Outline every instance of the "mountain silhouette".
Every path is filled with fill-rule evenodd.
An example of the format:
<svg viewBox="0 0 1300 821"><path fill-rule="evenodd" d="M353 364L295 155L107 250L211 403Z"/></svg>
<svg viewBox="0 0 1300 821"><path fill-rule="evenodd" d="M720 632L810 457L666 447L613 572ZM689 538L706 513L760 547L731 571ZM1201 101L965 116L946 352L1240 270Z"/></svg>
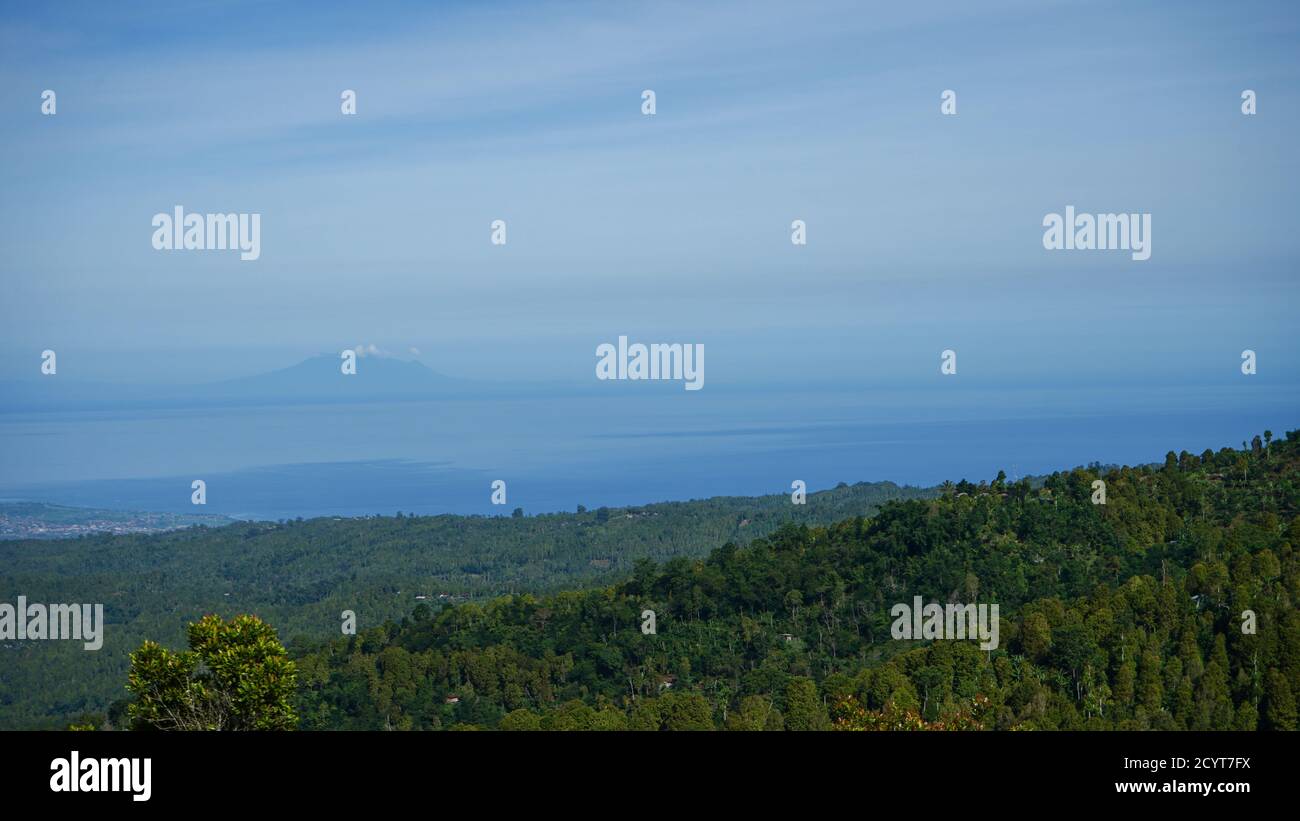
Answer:
<svg viewBox="0 0 1300 821"><path fill-rule="evenodd" d="M473 384L469 381L452 378L436 372L419 362L380 356L357 356L355 374L342 373L343 361L339 355L321 354L284 369L200 386L202 392L213 392L217 395L231 399L262 397L277 397L303 399L360 398L387 399L409 397L432 397L449 392L461 392Z"/></svg>
<svg viewBox="0 0 1300 821"><path fill-rule="evenodd" d="M1 410L84 409L142 407L191 407L197 405L225 406L232 405L420 400L500 394L503 386L454 378L438 373L420 362L375 355L357 356L355 374L343 374L340 354L321 354L279 370L214 382L186 385L124 384L78 380L61 375L0 383Z"/></svg>

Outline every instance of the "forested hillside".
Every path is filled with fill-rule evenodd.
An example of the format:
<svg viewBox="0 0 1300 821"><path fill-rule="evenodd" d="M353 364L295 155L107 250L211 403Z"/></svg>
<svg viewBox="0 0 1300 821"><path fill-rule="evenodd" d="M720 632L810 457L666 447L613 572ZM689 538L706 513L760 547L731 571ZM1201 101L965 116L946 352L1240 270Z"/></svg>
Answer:
<svg viewBox="0 0 1300 821"><path fill-rule="evenodd" d="M826 523L870 511L888 500L934 496L938 492L883 483L858 483L808 495L806 505L792 505L790 495L712 498L707 500L518 517L404 516L247 523L154 535L100 536L65 540L0 542L0 601L14 602L20 594L32 602L97 602L105 605L104 648L89 653L73 641L0 642L0 728L63 726L71 716L104 710L123 695L128 656L146 637L170 646L182 642L187 624L207 614L255 613L274 625L282 637L317 641L340 634L340 612L351 609L362 629L409 614L417 602L468 601L523 590L539 593L623 579L640 558L702 557L719 544L767 535L786 522Z"/></svg>
<svg viewBox="0 0 1300 821"><path fill-rule="evenodd" d="M372 627L313 649L296 648L302 728L507 729L868 729L888 727L1026 729L1295 729L1300 681L1300 516L1300 430L1277 442L1268 433L1237 451L1169 454L1163 466L1058 472L1038 488L1025 481L946 485L941 498L892 502L871 519L858 515L828 526L791 525L744 547L729 541L704 558L676 557L661 563L641 562L619 584L583 592L514 595L436 608L420 605L402 622ZM890 637L890 607L918 595L942 602L996 602L1001 608L1001 644L988 653L970 641L898 641ZM656 612L656 633L641 632L643 610ZM1096 479L1105 481L1105 504L1094 503Z"/></svg>

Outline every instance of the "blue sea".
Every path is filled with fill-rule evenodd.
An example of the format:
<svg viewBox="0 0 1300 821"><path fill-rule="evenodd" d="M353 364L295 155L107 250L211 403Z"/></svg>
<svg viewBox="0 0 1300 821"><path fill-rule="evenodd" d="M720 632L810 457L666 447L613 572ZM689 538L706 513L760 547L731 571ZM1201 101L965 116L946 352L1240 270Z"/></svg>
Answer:
<svg viewBox="0 0 1300 821"><path fill-rule="evenodd" d="M1123 391L1063 386L1050 390L925 388L910 390L711 386L702 391L640 391L626 382L605 394L344 404L284 405L226 408L0 413L0 498L127 510L218 513L252 519L406 513L507 514L518 506L531 513L731 495L788 493L793 480L802 479L811 491L864 480L928 486L950 479L991 479L1001 469L1014 479L1095 462L1132 464L1162 461L1166 452L1236 446L1269 428L1278 436L1300 423L1297 388L1276 385L1249 391L1233 385L1126 387ZM207 482L207 506L191 505L191 481ZM491 505L491 482L506 481L506 505Z"/></svg>

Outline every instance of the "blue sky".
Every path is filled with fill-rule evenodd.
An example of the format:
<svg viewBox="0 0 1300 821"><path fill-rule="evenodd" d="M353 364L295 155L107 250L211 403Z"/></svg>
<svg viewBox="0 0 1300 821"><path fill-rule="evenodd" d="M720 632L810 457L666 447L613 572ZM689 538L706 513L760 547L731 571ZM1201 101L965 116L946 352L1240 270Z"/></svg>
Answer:
<svg viewBox="0 0 1300 821"><path fill-rule="evenodd" d="M1244 347L1260 351L1260 377L1297 385L1296 89L1300 87L1300 14L1293 3L1031 3L525 3L403 4L175 3L139 6L5 3L0 18L0 377L35 375L41 349L59 350L61 376L178 383L264 371L364 341L401 353L415 347L429 366L461 377L591 379L595 345L618 337L707 343L710 384L850 380L865 383L931 379L943 348L957 349L966 372L1001 384L1120 384L1231 379ZM150 217L179 203L191 210L262 213L262 258L249 263L232 254L154 252ZM1125 253L1043 251L1041 218L1072 204L1082 211L1152 213L1153 258L1135 263ZM491 246L488 225L508 220L509 245ZM357 90L358 116L339 114L341 90ZM938 113L943 89L958 92L958 116ZM809 245L790 245L789 223L807 221ZM40 116L40 92L57 91L58 115ZM1258 92L1259 114L1241 115L1240 92ZM641 116L641 90L656 90L658 114Z"/></svg>

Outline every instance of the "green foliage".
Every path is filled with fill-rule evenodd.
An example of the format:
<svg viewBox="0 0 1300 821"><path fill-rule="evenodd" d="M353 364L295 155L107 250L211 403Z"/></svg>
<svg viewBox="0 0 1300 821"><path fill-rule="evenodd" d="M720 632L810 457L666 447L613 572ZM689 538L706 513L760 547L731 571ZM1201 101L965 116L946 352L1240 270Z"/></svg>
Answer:
<svg viewBox="0 0 1300 821"><path fill-rule="evenodd" d="M1175 455L1149 467L1079 468L1054 474L1040 482L949 483L938 497L890 501L869 517L867 506L827 522L784 522L773 509L762 534L749 538L761 515L718 500L682 507L480 520L445 517L293 525L272 533L245 526L145 540L136 545L147 555L187 537L220 549L227 539L270 540L289 567L299 554L337 563L321 572L322 598L282 610L292 624L315 612L335 632L342 578L359 590L374 580L371 570L327 550L331 534L389 566L388 621L363 617L359 635L294 642L299 682L293 704L306 729L798 730L849 729L1239 729L1296 729L1300 670L1300 471L1300 433L1235 450ZM418 606L395 590L427 589L427 576L391 569L413 559L376 549L400 529L449 528L453 522L474 534L428 562L467 562L442 581L491 568L495 580L523 581L532 568L565 566L572 590L525 584L532 592L490 596L491 584L466 584L473 600ZM1002 645L988 653L972 641L897 641L890 638L890 607L917 595L929 601L998 603ZM193 703L194 666L145 646L138 662L159 691L181 704ZM609 557L609 573L576 570L594 554ZM655 610L657 633L642 634L640 613ZM1090 501L1096 478L1107 483L1106 505ZM64 702L58 714L73 716L96 704ZM225 568L244 572L232 548L222 553ZM709 553L698 533L722 532ZM1243 630L1245 610L1254 613L1254 632ZM123 574L108 574L106 584L128 584ZM595 544L628 536L626 553L615 543ZM90 563L111 561L88 550ZM155 578L158 592L175 583Z"/></svg>
<svg viewBox="0 0 1300 821"><path fill-rule="evenodd" d="M536 731L541 729L540 718L533 712L525 708L519 708L505 715L498 724L498 729L505 731Z"/></svg>
<svg viewBox="0 0 1300 821"><path fill-rule="evenodd" d="M189 651L174 653L148 640L132 655L127 688L135 696L127 711L137 728L165 730L292 730L299 722L291 704L296 685L295 667L275 634L274 629L254 616L241 615L228 622L212 614L189 626Z"/></svg>
<svg viewBox="0 0 1300 821"><path fill-rule="evenodd" d="M726 721L726 729L736 731L778 731L784 729L784 719L769 697L761 695L751 695L742 698L737 709L729 715Z"/></svg>
<svg viewBox="0 0 1300 821"><path fill-rule="evenodd" d="M785 729L795 731L817 731L829 729L830 723L826 708L822 703L818 694L816 683L809 677L797 677L790 680L786 690L786 712Z"/></svg>
<svg viewBox="0 0 1300 821"><path fill-rule="evenodd" d="M784 523L825 523L873 511L888 500L932 497L935 492L886 483L860 484L808 495L806 505L791 505L789 496L733 497L519 517L415 516L241 523L219 528L201 527L159 535L129 535L41 541L0 541L0 590L47 602L103 602L107 624L102 651L87 653L73 642L34 642L0 647L0 728L58 728L86 711L105 716L120 693L130 654L146 637L170 645L185 641L184 625L212 612L227 617L253 611L277 627L289 646L312 644L339 634L340 612L354 610L363 629L408 615L417 604L480 601L517 589L539 593L609 583L626 578L640 559L700 558L726 540L742 544L770 534ZM426 727L433 718L411 721Z"/></svg>
<svg viewBox="0 0 1300 821"><path fill-rule="evenodd" d="M1300 436L1253 450L1173 458L1161 466L1075 469L1032 484L954 484L938 499L891 502L872 518L853 517L827 526L787 526L746 545L727 543L706 557L639 563L615 586L541 596L513 595L459 606L318 646L300 657L314 684L298 693L305 728L436 727L460 723L496 728L595 729L595 715L620 716L628 729L1101 729L1295 729L1300 681L1300 552L1300 487L1296 482ZM930 600L998 602L1002 645L990 653L967 641L892 641L890 606L918 595ZM1108 483L1106 506L1091 503L1091 482L1100 477ZM657 634L639 632L641 610L656 611ZM1242 631L1245 609L1256 613L1255 633Z"/></svg>

